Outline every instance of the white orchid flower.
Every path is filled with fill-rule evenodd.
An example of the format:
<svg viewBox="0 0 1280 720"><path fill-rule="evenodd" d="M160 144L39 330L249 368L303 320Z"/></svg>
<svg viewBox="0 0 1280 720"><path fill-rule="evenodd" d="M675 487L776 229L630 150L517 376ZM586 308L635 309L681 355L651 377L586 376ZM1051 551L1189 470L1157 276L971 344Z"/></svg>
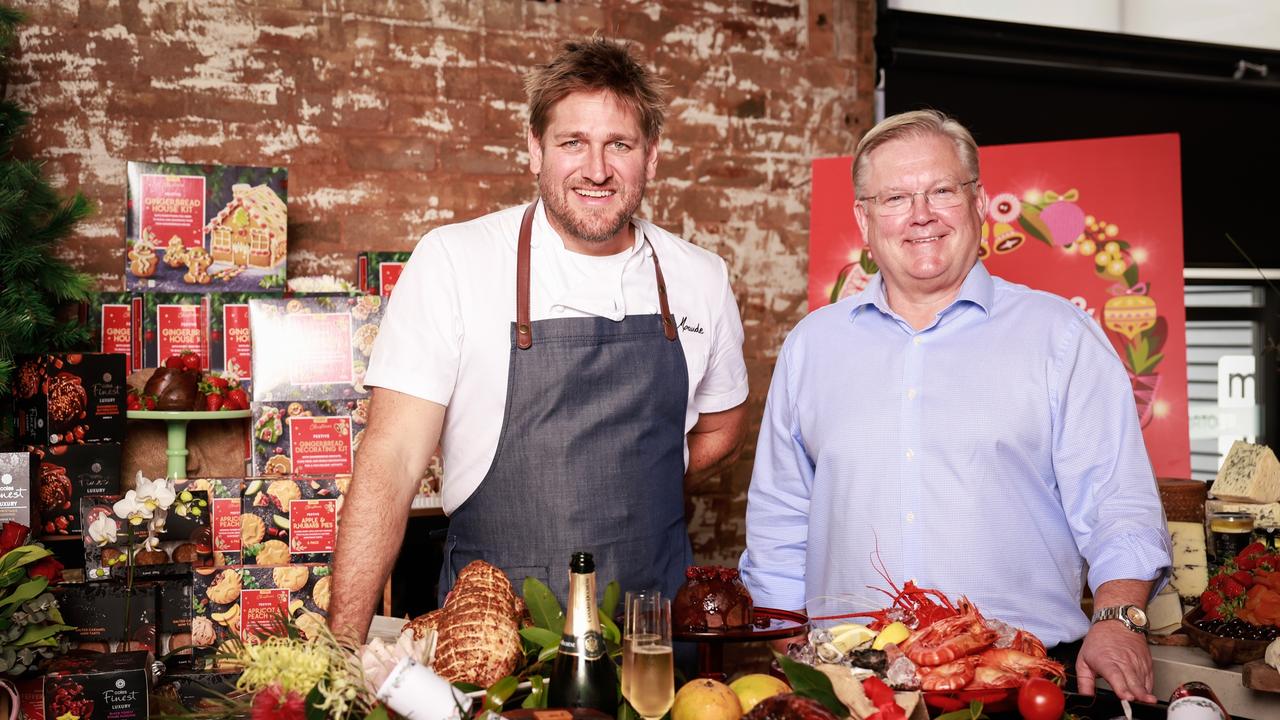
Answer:
<svg viewBox="0 0 1280 720"><path fill-rule="evenodd" d="M130 525L140 525L151 518L153 511L140 501L136 490L129 490L122 499L113 504L112 509L116 516L129 522Z"/></svg>
<svg viewBox="0 0 1280 720"><path fill-rule="evenodd" d="M141 543L141 551L153 551L157 549L160 543L159 537L153 534L149 534L146 539Z"/></svg>
<svg viewBox="0 0 1280 720"><path fill-rule="evenodd" d="M161 532L165 532L167 512L164 508L156 508L151 519L148 524L148 528L150 533Z"/></svg>
<svg viewBox="0 0 1280 720"><path fill-rule="evenodd" d="M101 513L91 522L88 529L88 533L91 539L100 547L117 541L119 528L116 522L107 513Z"/></svg>
<svg viewBox="0 0 1280 720"><path fill-rule="evenodd" d="M154 480L146 479L139 470L136 479L136 489L138 501L146 505L151 512L158 508L166 510L172 505L176 497L176 493L172 481L166 478L158 478Z"/></svg>

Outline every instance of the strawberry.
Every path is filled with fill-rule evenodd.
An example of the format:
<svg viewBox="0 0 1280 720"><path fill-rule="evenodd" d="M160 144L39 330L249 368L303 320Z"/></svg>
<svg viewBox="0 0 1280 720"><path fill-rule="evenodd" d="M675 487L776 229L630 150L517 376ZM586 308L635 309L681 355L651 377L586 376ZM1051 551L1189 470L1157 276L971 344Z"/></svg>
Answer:
<svg viewBox="0 0 1280 720"><path fill-rule="evenodd" d="M237 387L226 392L226 402L228 409L237 410L244 410L249 409L249 403L247 395L244 389Z"/></svg>
<svg viewBox="0 0 1280 720"><path fill-rule="evenodd" d="M1222 588L1222 593L1226 599L1234 599L1245 593L1246 587L1231 577L1228 577Z"/></svg>
<svg viewBox="0 0 1280 720"><path fill-rule="evenodd" d="M217 411L222 409L224 404L223 396L216 394L211 394L206 396L205 395L204 407L206 411Z"/></svg>
<svg viewBox="0 0 1280 720"><path fill-rule="evenodd" d="M1233 580L1248 588L1254 585L1254 580L1251 574L1245 570L1238 570L1233 573L1230 576Z"/></svg>
<svg viewBox="0 0 1280 720"><path fill-rule="evenodd" d="M146 410L154 410L156 406L156 397L153 395L148 395L143 397L143 404Z"/></svg>
<svg viewBox="0 0 1280 720"><path fill-rule="evenodd" d="M168 357L164 362L165 368L183 370L183 358L179 355L175 355Z"/></svg>
<svg viewBox="0 0 1280 720"><path fill-rule="evenodd" d="M142 410L142 402L138 395L130 393L127 397L126 403L127 407L127 410Z"/></svg>
<svg viewBox="0 0 1280 720"><path fill-rule="evenodd" d="M209 374L204 377L203 382L220 393L225 391L229 388L229 383L227 379L220 376Z"/></svg>
<svg viewBox="0 0 1280 720"><path fill-rule="evenodd" d="M181 356L182 368L186 370L195 371L199 371L201 368L201 359L199 355L190 351L184 351Z"/></svg>

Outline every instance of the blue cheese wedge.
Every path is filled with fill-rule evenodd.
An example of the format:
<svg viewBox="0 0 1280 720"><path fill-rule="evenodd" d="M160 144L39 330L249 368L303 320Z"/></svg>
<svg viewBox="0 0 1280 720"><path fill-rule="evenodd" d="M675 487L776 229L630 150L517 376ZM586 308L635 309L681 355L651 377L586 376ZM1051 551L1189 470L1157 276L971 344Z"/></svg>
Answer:
<svg viewBox="0 0 1280 720"><path fill-rule="evenodd" d="M1235 441L1230 449L1209 492L1214 498L1238 502L1264 504L1280 501L1280 462L1268 446Z"/></svg>
<svg viewBox="0 0 1280 720"><path fill-rule="evenodd" d="M1208 588L1208 568L1205 527L1199 522L1168 522L1167 526L1170 533L1173 550L1172 578L1170 584L1180 597L1197 598Z"/></svg>

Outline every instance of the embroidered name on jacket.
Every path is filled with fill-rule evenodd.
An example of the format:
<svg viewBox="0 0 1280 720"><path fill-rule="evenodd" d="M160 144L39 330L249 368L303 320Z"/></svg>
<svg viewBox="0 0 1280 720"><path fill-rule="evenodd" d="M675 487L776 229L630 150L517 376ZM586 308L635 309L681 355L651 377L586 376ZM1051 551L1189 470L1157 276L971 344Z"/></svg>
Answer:
<svg viewBox="0 0 1280 720"><path fill-rule="evenodd" d="M684 331L700 334L705 334L704 330L700 323L694 325L690 325L687 323L688 317L687 316L680 318L679 325L680 329Z"/></svg>

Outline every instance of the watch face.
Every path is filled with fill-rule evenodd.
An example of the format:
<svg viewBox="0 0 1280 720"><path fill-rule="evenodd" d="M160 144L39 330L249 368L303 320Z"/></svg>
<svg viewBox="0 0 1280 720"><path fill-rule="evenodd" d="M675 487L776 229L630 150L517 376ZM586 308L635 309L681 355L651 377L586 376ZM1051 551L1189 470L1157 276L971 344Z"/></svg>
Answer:
<svg viewBox="0 0 1280 720"><path fill-rule="evenodd" d="M1128 620L1134 624L1140 626L1145 626L1147 623L1147 618L1143 610L1135 606L1127 606L1125 609L1125 613Z"/></svg>

